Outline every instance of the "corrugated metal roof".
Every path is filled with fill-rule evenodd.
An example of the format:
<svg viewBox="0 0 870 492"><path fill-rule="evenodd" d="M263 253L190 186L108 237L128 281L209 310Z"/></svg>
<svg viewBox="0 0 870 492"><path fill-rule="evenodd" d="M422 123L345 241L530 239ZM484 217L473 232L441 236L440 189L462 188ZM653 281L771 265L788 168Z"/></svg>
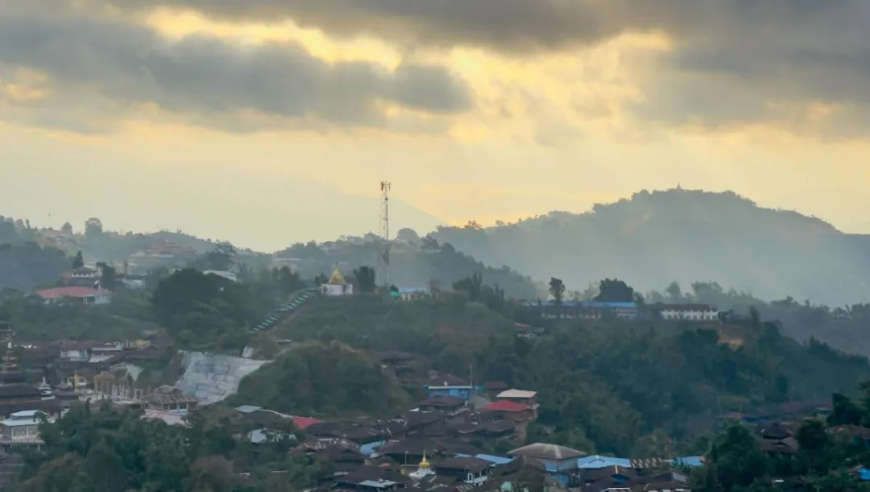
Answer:
<svg viewBox="0 0 870 492"><path fill-rule="evenodd" d="M629 459L596 455L589 456L578 459L578 468L585 469L599 469L614 466L618 466L627 468L631 467L631 462Z"/></svg>
<svg viewBox="0 0 870 492"><path fill-rule="evenodd" d="M507 398L505 399L516 398L525 399L534 398L538 393L534 391L521 390L515 389L508 389L498 394L496 398Z"/></svg>

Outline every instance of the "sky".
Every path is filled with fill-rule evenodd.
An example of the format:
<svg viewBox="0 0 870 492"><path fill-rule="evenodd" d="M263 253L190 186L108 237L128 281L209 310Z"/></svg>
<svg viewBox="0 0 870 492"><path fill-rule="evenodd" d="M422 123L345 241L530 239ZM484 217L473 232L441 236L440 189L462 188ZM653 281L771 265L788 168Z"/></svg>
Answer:
<svg viewBox="0 0 870 492"><path fill-rule="evenodd" d="M0 0L0 213L44 226L78 225L95 215L111 230L177 229L268 251L299 241L379 230L379 181L392 182L391 230L409 226L425 233L439 224L494 223L560 210L583 212L595 203L615 201L643 189L690 188L734 191L761 204L824 218L846 232L870 232L870 5L864 0L534 0Z"/></svg>

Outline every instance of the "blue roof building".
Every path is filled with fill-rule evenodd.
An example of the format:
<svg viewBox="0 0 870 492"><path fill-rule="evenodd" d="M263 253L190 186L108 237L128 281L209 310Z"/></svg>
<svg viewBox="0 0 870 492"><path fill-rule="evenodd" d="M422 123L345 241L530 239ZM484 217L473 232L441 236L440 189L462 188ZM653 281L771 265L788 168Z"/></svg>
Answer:
<svg viewBox="0 0 870 492"><path fill-rule="evenodd" d="M629 459L596 455L583 457L578 459L578 468L583 469L600 469L615 466L627 468L631 468L631 463Z"/></svg>

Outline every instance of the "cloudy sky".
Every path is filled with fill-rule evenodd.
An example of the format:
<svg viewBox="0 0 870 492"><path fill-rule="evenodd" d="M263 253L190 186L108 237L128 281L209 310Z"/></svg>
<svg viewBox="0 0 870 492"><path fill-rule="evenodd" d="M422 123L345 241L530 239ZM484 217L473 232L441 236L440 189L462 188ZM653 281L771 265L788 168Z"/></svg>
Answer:
<svg viewBox="0 0 870 492"><path fill-rule="evenodd" d="M492 222L559 210L584 211L593 203L612 201L639 190L675 187L733 190L766 205L821 216L846 231L870 231L870 4L865 0L189 0L0 0L0 214L27 218L39 225L79 224L92 215L101 218L108 228L130 230L177 229L267 250L295 241L377 229L378 182L391 180L396 204L394 225L428 229L439 223Z"/></svg>

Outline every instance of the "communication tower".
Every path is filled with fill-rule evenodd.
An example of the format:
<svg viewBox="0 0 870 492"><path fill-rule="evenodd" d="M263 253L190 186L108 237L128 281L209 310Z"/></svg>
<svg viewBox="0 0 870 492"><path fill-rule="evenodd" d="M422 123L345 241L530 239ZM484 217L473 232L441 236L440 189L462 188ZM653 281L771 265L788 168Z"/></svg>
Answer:
<svg viewBox="0 0 870 492"><path fill-rule="evenodd" d="M379 264L381 264L384 275L385 283L384 285L388 287L391 285L390 272L390 250L391 244L389 224L389 194L391 186L387 180L380 183L381 192L380 225L380 231L383 244L383 249L379 258Z"/></svg>

